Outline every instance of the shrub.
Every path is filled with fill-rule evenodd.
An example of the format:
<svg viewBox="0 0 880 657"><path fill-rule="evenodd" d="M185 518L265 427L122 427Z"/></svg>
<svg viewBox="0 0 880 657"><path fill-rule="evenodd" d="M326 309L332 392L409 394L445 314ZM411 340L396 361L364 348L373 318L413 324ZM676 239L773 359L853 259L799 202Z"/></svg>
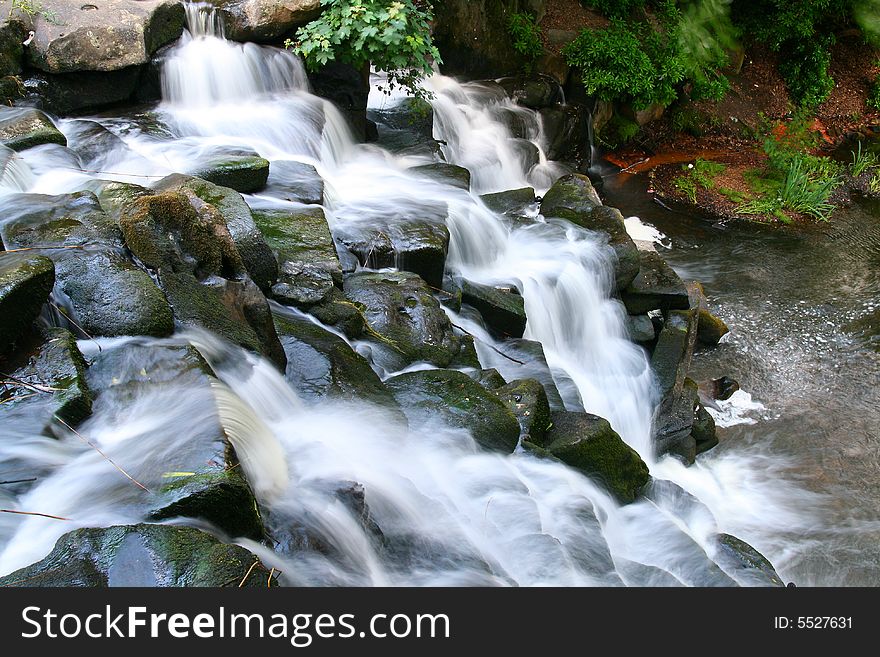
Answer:
<svg viewBox="0 0 880 657"><path fill-rule="evenodd" d="M524 56L528 63L526 68L531 68L531 63L543 54L543 46L540 29L531 14L520 12L516 12L509 17L507 27L514 50Z"/></svg>
<svg viewBox="0 0 880 657"><path fill-rule="evenodd" d="M627 16L635 9L642 8L645 4L645 0L587 0L584 4L609 17L614 18L621 18Z"/></svg>

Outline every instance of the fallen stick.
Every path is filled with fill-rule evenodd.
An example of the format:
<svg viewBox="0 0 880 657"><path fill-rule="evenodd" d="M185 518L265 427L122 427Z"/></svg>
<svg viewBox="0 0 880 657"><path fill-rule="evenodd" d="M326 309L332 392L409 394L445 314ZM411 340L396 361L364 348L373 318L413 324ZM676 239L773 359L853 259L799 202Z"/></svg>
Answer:
<svg viewBox="0 0 880 657"><path fill-rule="evenodd" d="M21 515L36 516L52 519L66 521L70 521L70 518L63 517L47 514L35 512L18 511L16 510L0 509L0 512L5 513Z"/></svg>
<svg viewBox="0 0 880 657"><path fill-rule="evenodd" d="M510 356L506 354L497 348L492 345L488 344L485 346L488 346L494 351L505 358L511 361L521 365L525 365L526 363ZM454 323L450 322L453 327L458 329L470 336L477 339L474 335L462 327Z"/></svg>

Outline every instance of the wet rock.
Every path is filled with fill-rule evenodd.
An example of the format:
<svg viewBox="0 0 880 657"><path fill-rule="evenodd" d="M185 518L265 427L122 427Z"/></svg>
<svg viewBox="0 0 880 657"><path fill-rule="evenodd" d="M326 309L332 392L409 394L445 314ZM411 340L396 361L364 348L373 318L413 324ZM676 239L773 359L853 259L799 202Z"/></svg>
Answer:
<svg viewBox="0 0 880 657"><path fill-rule="evenodd" d="M273 297L283 304L306 308L327 300L335 285L342 285L342 271L335 246L322 207L304 207L298 210L291 209L265 210L255 211L254 218L258 227L276 255L280 268L278 280L271 288Z"/></svg>
<svg viewBox="0 0 880 657"><path fill-rule="evenodd" d="M209 534L190 527L143 524L92 529L78 529L61 537L49 555L41 561L16 571L0 579L0 586L43 587L264 587L268 586L270 572L255 555L240 546L222 543Z"/></svg>
<svg viewBox="0 0 880 657"><path fill-rule="evenodd" d="M466 169L462 167L445 163L432 163L434 164L421 165L413 167L408 170L413 174L420 177L430 179L445 184L465 190L470 190L470 172Z"/></svg>
<svg viewBox="0 0 880 657"><path fill-rule="evenodd" d="M518 215L522 213L536 201L534 189L529 187L519 189L481 195L480 197L487 208L497 213Z"/></svg>
<svg viewBox="0 0 880 657"><path fill-rule="evenodd" d="M58 144L62 146L67 146L66 137L57 129L49 117L41 111L31 108L14 108L0 107L0 143L15 151L22 151L32 147L44 144Z"/></svg>
<svg viewBox="0 0 880 657"><path fill-rule="evenodd" d="M511 148L516 154L522 170L527 172L540 163L540 151L537 145L531 141L526 139L511 139L510 144Z"/></svg>
<svg viewBox="0 0 880 657"><path fill-rule="evenodd" d="M647 345L652 344L656 336L655 328L651 319L648 315L643 314L641 315L627 315L626 319L627 329L627 333L632 341L642 345Z"/></svg>
<svg viewBox="0 0 880 657"><path fill-rule="evenodd" d="M497 390L508 384L503 377L495 368L489 368L491 369L482 370L476 373L476 380L487 389L492 390Z"/></svg>
<svg viewBox="0 0 880 657"><path fill-rule="evenodd" d="M24 49L22 42L26 39L31 26L29 21L23 17L20 19L10 14L0 20L0 77L15 76L22 72L23 65Z"/></svg>
<svg viewBox="0 0 880 657"><path fill-rule="evenodd" d="M423 280L416 275L405 272L388 273L356 273L345 279L344 292L349 299L362 306L370 334L375 340L376 347L384 356L392 370L400 369L412 363L425 362L441 367L448 367L460 359L467 348L463 340L455 335L450 321Z"/></svg>
<svg viewBox="0 0 880 657"><path fill-rule="evenodd" d="M260 156L230 155L219 160L211 162L196 171L193 175L216 185L229 188L241 193L253 193L261 190L266 186L270 171L270 162Z"/></svg>
<svg viewBox="0 0 880 657"><path fill-rule="evenodd" d="M462 372L451 370L425 370L398 375L385 382L407 416L412 427L417 430L439 420L448 426L463 428L469 430L475 441L485 449L511 454L518 443L520 428L516 417L498 397Z"/></svg>
<svg viewBox="0 0 880 657"><path fill-rule="evenodd" d="M347 121L355 139L359 141L366 141L371 123L366 119L367 107L370 90L368 66L358 69L349 64L338 61L331 61L314 71L308 71L308 77L314 94L331 101L343 114Z"/></svg>
<svg viewBox="0 0 880 657"><path fill-rule="evenodd" d="M300 162L277 160L272 162L267 183L267 191L284 200L306 204L319 204L323 203L324 184L323 180L314 167Z"/></svg>
<svg viewBox="0 0 880 657"><path fill-rule="evenodd" d="M364 358L356 352L342 339L303 317L275 313L276 328L288 360L285 377L299 394L308 399L317 400L330 397L347 401L372 403L392 409L399 410L397 402Z"/></svg>
<svg viewBox="0 0 880 657"><path fill-rule="evenodd" d="M333 288L327 298L319 304L310 307L308 311L322 323L335 328L345 334L348 338L355 339L363 336L367 326L366 320L359 306L346 297L340 290Z"/></svg>
<svg viewBox="0 0 880 657"><path fill-rule="evenodd" d="M676 394L669 394L663 398L655 413L654 424L654 442L658 454L672 454L690 466L694 461L697 453L697 441L698 437L710 442L712 437L700 433L699 427L696 434L693 432L699 398L697 384L688 378L684 383L680 392ZM704 449L709 449L712 445L707 444Z"/></svg>
<svg viewBox="0 0 880 657"><path fill-rule="evenodd" d="M555 105L563 101L562 89L557 81L548 76L537 74L528 76L519 76L502 78L497 81L511 99L518 104L531 109L537 110Z"/></svg>
<svg viewBox="0 0 880 657"><path fill-rule="evenodd" d="M165 192L157 195L139 198L126 208L119 220L127 245L145 266L154 272L173 309L175 318L184 325L204 327L245 348L261 353L281 367L287 363L276 334L267 302L260 290L247 274L240 254L222 216L212 205L204 204L197 209L191 204L191 197L179 192Z"/></svg>
<svg viewBox="0 0 880 657"><path fill-rule="evenodd" d="M723 336L730 332L725 322L710 312L703 285L695 281L687 284L690 307L698 312L698 323L697 338L700 343L709 346L716 346Z"/></svg>
<svg viewBox="0 0 880 657"><path fill-rule="evenodd" d="M131 66L123 69L108 71L91 71L87 70L63 74L35 73L23 81L28 102L32 102L46 111L59 115L68 115L72 113L104 107L132 99L138 91L143 71L141 66Z"/></svg>
<svg viewBox="0 0 880 657"><path fill-rule="evenodd" d="M630 314L641 314L653 310L687 309L691 307L687 289L683 281L655 250L639 250L640 267L638 274L628 287L621 292L621 298Z"/></svg>
<svg viewBox="0 0 880 657"><path fill-rule="evenodd" d="M649 480L648 468L636 452L625 443L611 427L607 420L591 414L556 411L551 414L552 426L545 439L546 450L553 456L602 483L620 502L629 503L635 500Z"/></svg>
<svg viewBox="0 0 880 657"><path fill-rule="evenodd" d="M540 109L540 114L547 142L545 153L549 160L564 160L568 161L585 158L589 161L590 153L588 135L588 114L581 105L562 105Z"/></svg>
<svg viewBox="0 0 880 657"><path fill-rule="evenodd" d="M526 440L538 445L544 445L545 436L551 425L551 411L545 390L541 383L533 379L516 380L493 391L501 400L516 416L520 426L520 435L522 440Z"/></svg>
<svg viewBox="0 0 880 657"><path fill-rule="evenodd" d="M131 202L143 196L153 195L155 191L146 187L130 183L125 183L114 181L94 180L86 188L95 194L102 208L107 215L117 221L122 209Z"/></svg>
<svg viewBox="0 0 880 657"><path fill-rule="evenodd" d="M716 557L721 567L735 577L739 581L751 586L769 586L780 587L784 585L782 579L768 559L758 552L755 548L734 536L727 534L719 534L716 538Z"/></svg>
<svg viewBox="0 0 880 657"><path fill-rule="evenodd" d="M221 216L250 277L262 290L267 292L278 278L279 270L271 249L256 223L249 207L240 194L232 188L223 186L198 178L178 174L174 174L161 180L155 187L158 191L178 191L190 193L216 210ZM190 201L192 205L194 199L190 196ZM208 207L203 211L210 212Z"/></svg>
<svg viewBox="0 0 880 657"><path fill-rule="evenodd" d="M597 206L602 206L601 200L598 195L588 177L577 174L570 174L559 179L543 197L541 205L541 212L546 216L560 216L555 213L564 210L577 214L588 214Z"/></svg>
<svg viewBox="0 0 880 657"><path fill-rule="evenodd" d="M55 263L56 278L55 289L56 303L62 306L73 321L72 327L94 336L144 335L165 336L173 331L172 314L165 297L147 273L137 267L126 253L119 229L103 211L97 198L90 192L79 192L74 194L57 196L27 195L11 195L4 198L0 210L5 221L0 228L5 243L12 248L34 248L47 247L43 253Z"/></svg>
<svg viewBox="0 0 880 657"><path fill-rule="evenodd" d="M0 354L10 350L14 344L31 326L49 297L55 283L55 269L52 260L47 257L28 252L22 253L10 253L0 252Z"/></svg>
<svg viewBox="0 0 880 657"><path fill-rule="evenodd" d="M551 409L560 410L566 407L571 407L575 410L581 410L579 400L568 400L564 403L554 379L554 375L547 362L543 346L540 342L526 339L508 339L503 344L502 351L508 358L503 358L503 365L506 366L511 363L516 366L508 375L509 378L529 378L538 380L544 387ZM519 362L508 361L509 357Z"/></svg>
<svg viewBox="0 0 880 657"><path fill-rule="evenodd" d="M182 5L174 0L103 0L93 5L95 9L83 10L82 5L71 2L44 2L41 7L54 13L54 20L37 19L34 24L35 38L26 51L31 65L49 73L68 73L78 71L113 71L148 63L152 54L161 46L179 37L183 29L184 13Z"/></svg>
<svg viewBox="0 0 880 657"><path fill-rule="evenodd" d="M514 286L494 287L472 282L465 279L459 279L457 285L461 290L463 302L470 305L480 312L487 326L497 335L517 338L522 337L525 330L527 319L524 307L524 300Z"/></svg>
<svg viewBox="0 0 880 657"><path fill-rule="evenodd" d="M20 405L41 404L38 412L43 422L43 433L52 436L60 420L70 425L76 425L91 414L92 398L85 376L87 365L77 346L75 337L66 329L50 328L42 332L42 343L30 357L27 364L12 372L12 391L0 408L0 417L7 412L15 412Z"/></svg>
<svg viewBox="0 0 880 657"><path fill-rule="evenodd" d="M700 387L701 392L709 399L722 400L728 400L736 391L740 390L740 384L735 380L728 376L724 376L719 378L704 382L701 382Z"/></svg>
<svg viewBox="0 0 880 657"><path fill-rule="evenodd" d="M703 405L698 403L694 411L694 416L691 434L695 442L696 456L713 448L718 445L719 441L716 431L716 426L713 418Z"/></svg>
<svg viewBox="0 0 880 657"><path fill-rule="evenodd" d="M80 158L83 163L89 163L106 158L107 154L116 151L125 152L126 148L123 140L96 121L77 119L67 123L65 129L68 136L68 145Z"/></svg>
<svg viewBox="0 0 880 657"><path fill-rule="evenodd" d="M317 17L321 13L320 0L211 0L211 4L218 8L227 38L237 41L248 42L274 43L280 38Z"/></svg>

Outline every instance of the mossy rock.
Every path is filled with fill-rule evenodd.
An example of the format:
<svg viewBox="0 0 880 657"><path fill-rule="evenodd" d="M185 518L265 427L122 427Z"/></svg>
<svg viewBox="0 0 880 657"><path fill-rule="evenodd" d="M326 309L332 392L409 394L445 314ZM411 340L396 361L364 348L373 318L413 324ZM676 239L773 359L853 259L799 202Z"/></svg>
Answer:
<svg viewBox="0 0 880 657"><path fill-rule="evenodd" d="M693 380L686 378L681 390L675 393L670 393L663 397L655 412L654 423L654 443L656 453L661 455L667 453L675 456L690 466L694 461L697 453L696 441L699 431L696 436L692 431L696 418L696 410L699 398L698 386Z"/></svg>
<svg viewBox="0 0 880 657"><path fill-rule="evenodd" d="M495 391L507 385L507 382L497 369L493 368L488 368L490 369L481 370L475 373L474 378L477 381L487 389Z"/></svg>
<svg viewBox="0 0 880 657"><path fill-rule="evenodd" d="M55 266L50 258L32 253L10 253L0 252L0 354L11 350L14 344L31 326L49 297L55 283Z"/></svg>
<svg viewBox="0 0 880 657"><path fill-rule="evenodd" d="M450 185L466 191L470 189L471 178L470 173L466 168L446 163L434 163L412 167L408 171L419 177L431 179L441 183Z"/></svg>
<svg viewBox="0 0 880 657"><path fill-rule="evenodd" d="M666 311L671 309L686 310L691 307L687 288L682 280L654 249L639 250L640 265L638 274L626 289L620 294L629 314L639 314L658 309Z"/></svg>
<svg viewBox="0 0 880 657"><path fill-rule="evenodd" d="M295 161L275 160L271 165L267 186L267 192L284 200L306 204L319 205L323 203L324 191L324 182L314 166Z"/></svg>
<svg viewBox="0 0 880 657"><path fill-rule="evenodd" d="M36 563L0 578L0 586L45 587L265 587L274 584L269 571L255 555L240 546L222 543L207 533L190 527L144 524L80 529L61 536L48 556Z"/></svg>
<svg viewBox="0 0 880 657"><path fill-rule="evenodd" d="M463 302L478 310L489 329L499 336L521 338L525 330L527 321L523 298L514 286L500 287L495 287L472 282L466 279L460 279L457 285L461 290Z"/></svg>
<svg viewBox="0 0 880 657"><path fill-rule="evenodd" d="M117 221L123 208L140 197L152 195L155 193L152 189L135 184L115 181L95 180L86 187L95 194L103 210Z"/></svg>
<svg viewBox="0 0 880 657"><path fill-rule="evenodd" d="M599 481L622 503L631 503L637 498L649 480L649 470L636 451L627 445L613 429L607 420L591 414L556 411L551 414L553 425L545 440L546 448L554 457Z"/></svg>
<svg viewBox="0 0 880 657"><path fill-rule="evenodd" d="M270 161L258 156L229 156L210 163L194 172L194 176L220 186L230 188L241 193L253 193L261 190L266 187L270 169Z"/></svg>
<svg viewBox="0 0 880 657"><path fill-rule="evenodd" d="M697 339L701 344L708 346L715 346L729 332L729 328L724 321L715 315L709 310L708 303L703 286L698 282L694 281L686 285L689 297L690 308L694 309L698 312Z"/></svg>
<svg viewBox="0 0 880 657"><path fill-rule="evenodd" d="M316 305L309 307L308 311L323 324L337 329L351 339L356 339L362 337L366 331L367 323L362 311L362 307L350 300L338 289L332 289L325 300Z"/></svg>
<svg viewBox="0 0 880 657"><path fill-rule="evenodd" d="M717 534L715 543L717 551L716 557L723 568L739 581L747 585L757 586L783 587L784 582L768 559L749 544L734 536L727 534Z"/></svg>
<svg viewBox="0 0 880 657"><path fill-rule="evenodd" d="M30 108L14 108L0 107L0 143L15 151L22 151L35 146L46 144L58 144L62 146L67 146L66 137L57 129L49 117L41 111Z"/></svg>
<svg viewBox="0 0 880 657"><path fill-rule="evenodd" d="M533 379L525 379L515 381L493 390L498 397L516 416L520 426L522 440L542 446L545 440L545 435L552 425L550 407L545 390L541 383Z"/></svg>
<svg viewBox="0 0 880 657"><path fill-rule="evenodd" d="M588 214L596 207L602 205L601 199L587 176L576 174L569 174L556 181L553 185L544 195L541 202L541 212L546 216L559 216L555 213L560 210L566 210L581 214Z"/></svg>
<svg viewBox="0 0 880 657"><path fill-rule="evenodd" d="M501 214L512 214L517 215L536 202L535 190L530 187L523 188L481 195L480 198L489 210Z"/></svg>
<svg viewBox="0 0 880 657"><path fill-rule="evenodd" d="M695 442L696 455L703 453L717 446L719 442L714 419L702 404L698 404L694 412L694 420L691 430L691 434Z"/></svg>
<svg viewBox="0 0 880 657"><path fill-rule="evenodd" d="M516 416L497 396L463 373L455 370L423 370L399 375L387 380L386 384L407 416L412 427L416 430L438 420L449 426L467 429L479 445L488 450L510 453L516 448L519 439L520 429Z"/></svg>

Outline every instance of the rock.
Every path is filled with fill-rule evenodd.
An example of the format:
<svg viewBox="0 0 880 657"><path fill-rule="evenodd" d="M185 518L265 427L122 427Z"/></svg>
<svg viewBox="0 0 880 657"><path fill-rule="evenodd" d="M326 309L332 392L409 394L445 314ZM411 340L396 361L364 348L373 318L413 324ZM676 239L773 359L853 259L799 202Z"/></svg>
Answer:
<svg viewBox="0 0 880 657"><path fill-rule="evenodd" d="M0 586L43 587L215 587L227 586L266 587L269 583L270 571L250 552L240 546L222 543L207 533L191 527L140 524L92 529L78 529L62 536L48 556L36 563L0 578Z"/></svg>
<svg viewBox="0 0 880 657"><path fill-rule="evenodd" d="M396 370L417 362L427 362L439 367L450 367L468 351L473 352L473 345L467 350L467 343L455 335L450 321L423 280L416 275L404 272L388 273L356 273L345 279L344 292L347 297L364 308L364 315L377 348L382 353L392 369Z"/></svg>
<svg viewBox="0 0 880 657"><path fill-rule="evenodd" d="M450 185L466 191L470 189L470 172L466 169L462 167L445 163L435 163L431 164L421 165L408 169L412 174L422 178L434 180L440 183Z"/></svg>
<svg viewBox="0 0 880 657"><path fill-rule="evenodd" d="M31 108L14 108L0 107L0 141L5 146L15 151L22 151L35 146L52 143L67 146L66 138L55 126L51 119L42 112Z"/></svg>
<svg viewBox="0 0 880 657"><path fill-rule="evenodd" d="M551 413L552 426L545 439L546 450L553 456L599 481L622 503L633 503L650 479L648 468L636 452L625 443L611 427L607 420L591 414L555 411Z"/></svg>
<svg viewBox="0 0 880 657"><path fill-rule="evenodd" d="M112 181L96 180L87 186L87 190L95 194L102 208L107 215L117 221L122 209L131 202L143 196L149 196L155 194L154 190L135 184Z"/></svg>
<svg viewBox="0 0 880 657"><path fill-rule="evenodd" d="M498 83L512 100L518 104L534 110L551 107L563 101L562 89L557 81L548 76L537 74L536 75L508 77L497 79Z"/></svg>
<svg viewBox="0 0 880 657"><path fill-rule="evenodd" d="M232 188L221 186L202 179L174 174L161 180L156 186L157 190L190 192L219 212L232 238L250 277L263 291L268 292L279 276L279 269L270 247L256 223L249 207L240 194Z"/></svg>
<svg viewBox="0 0 880 657"><path fill-rule="evenodd" d="M631 340L636 343L642 345L647 345L652 344L656 337L655 329L650 317L643 314L641 315L627 315L626 320L627 328L627 332Z"/></svg>
<svg viewBox="0 0 880 657"><path fill-rule="evenodd" d="M87 110L92 110L127 101L133 98L138 90L142 77L141 67L134 66L118 70L105 72L86 71L60 74L34 73L24 81L27 102L32 103L51 113L58 115L66 115Z"/></svg>
<svg viewBox="0 0 880 657"><path fill-rule="evenodd" d="M128 150L123 140L96 121L80 119L68 121L65 128L68 139L68 147L79 156L84 165L97 161L105 162L108 154L116 152L124 153ZM95 167L83 167L87 168L97 168Z"/></svg>
<svg viewBox="0 0 880 657"><path fill-rule="evenodd" d="M686 310L691 307L687 288L681 279L655 250L640 250L638 254L640 259L640 266L638 274L626 289L620 293L629 314L640 314L657 309L667 310L674 309Z"/></svg>
<svg viewBox="0 0 880 657"><path fill-rule="evenodd" d="M540 151L537 145L532 141L525 139L511 139L509 144L517 156L522 170L528 172L540 163Z"/></svg>
<svg viewBox="0 0 880 657"><path fill-rule="evenodd" d="M184 325L199 326L215 332L229 341L262 354L283 368L286 360L273 324L267 301L255 283L247 275L243 261L220 213L212 206L203 204L197 209L191 205L191 197L179 192L165 192L156 195L139 198L126 208L119 220L127 245L145 266L154 272L173 309L175 318Z"/></svg>
<svg viewBox="0 0 880 657"><path fill-rule="evenodd" d="M365 141L368 135L367 105L370 92L369 68L356 69L349 64L338 61L331 61L315 71L308 71L308 77L314 94L330 101L337 106L346 118L355 139L359 141Z"/></svg>
<svg viewBox="0 0 880 657"><path fill-rule="evenodd" d="M220 160L212 161L192 174L196 177L208 181L216 185L230 188L241 193L253 193L261 190L266 186L270 171L270 162L260 156L230 155Z"/></svg>
<svg viewBox="0 0 880 657"><path fill-rule="evenodd" d="M541 118L547 143L545 153L548 159L569 161L584 160L588 163L591 155L590 150L588 125L589 113L580 105L560 105L541 109L539 113Z"/></svg>
<svg viewBox="0 0 880 657"><path fill-rule="evenodd" d="M226 37L232 40L246 42L275 43L280 37L292 33L297 28L316 18L321 13L320 0L210 0L210 4L214 5L218 9L225 28Z"/></svg>
<svg viewBox="0 0 880 657"><path fill-rule="evenodd" d="M708 302L702 285L695 281L687 284L690 307L698 311L698 321L697 338L700 343L709 346L716 346L723 336L730 332L725 322L710 312L708 308Z"/></svg>
<svg viewBox="0 0 880 657"><path fill-rule="evenodd" d="M742 583L754 586L769 586L780 587L784 585L782 580L769 560L750 545L732 535L719 533L716 537L716 547L717 551L715 557L720 566Z"/></svg>
<svg viewBox="0 0 880 657"><path fill-rule="evenodd" d="M495 333L500 336L521 338L525 330L527 319L524 307L524 300L516 288L512 286L502 287L493 287L472 282L461 278L456 284L461 290L463 302L470 305L479 311L487 326Z"/></svg>
<svg viewBox="0 0 880 657"><path fill-rule="evenodd" d="M534 189L530 187L520 189L481 195L480 197L486 207L495 212L501 214L510 214L519 215L527 208L536 202Z"/></svg>
<svg viewBox="0 0 880 657"><path fill-rule="evenodd" d="M324 181L313 166L296 161L274 160L270 169L267 184L267 192L284 200L306 204L323 204Z"/></svg>
<svg viewBox="0 0 880 657"><path fill-rule="evenodd" d="M640 258L638 249L626 230L622 214L617 209L601 205L598 195L587 177L576 174L571 174L558 180L544 196L541 205L541 212L545 217L565 219L585 229L606 235L610 246L616 255L614 287L618 291L625 289L633 280L639 272Z"/></svg>
<svg viewBox="0 0 880 657"><path fill-rule="evenodd" d="M713 448L718 445L719 441L716 431L716 426L713 418L702 404L698 403L694 411L694 416L691 434L695 442L696 456Z"/></svg>
<svg viewBox="0 0 880 657"><path fill-rule="evenodd" d="M319 400L330 397L352 402L367 402L399 411L398 404L366 360L356 352L342 339L303 317L276 313L274 317L278 334L286 353L288 362L285 377L295 390L306 399Z"/></svg>
<svg viewBox="0 0 880 657"><path fill-rule="evenodd" d="M463 428L469 430L475 441L485 449L507 453L513 452L519 440L520 428L516 417L499 398L462 372L451 370L424 370L399 375L387 380L386 384L406 414L413 429L418 430L439 420L448 426Z"/></svg>
<svg viewBox="0 0 880 657"><path fill-rule="evenodd" d="M727 376L724 376L713 380L700 383L701 392L709 399L722 400L728 400L736 391L740 390L740 384L735 380Z"/></svg>
<svg viewBox="0 0 880 657"><path fill-rule="evenodd" d="M0 77L4 78L21 74L23 67L24 47L22 43L27 37L30 26L30 21L25 19L19 19L14 16L8 15L4 18L0 18Z"/></svg>
<svg viewBox="0 0 880 657"><path fill-rule="evenodd" d="M330 292L327 298L320 303L309 308L309 313L325 325L333 327L345 334L350 339L360 338L364 334L367 324L364 316L360 308L339 290L334 288Z"/></svg>
<svg viewBox="0 0 880 657"><path fill-rule="evenodd" d="M491 369L482 370L476 373L477 378L475 378L481 385L490 390L497 390L508 384L503 377L495 368L489 368Z"/></svg>
<svg viewBox="0 0 880 657"><path fill-rule="evenodd" d="M526 339L507 339L503 344L502 350L506 356L516 359L517 363L504 358L500 359L496 365L512 379L528 378L538 380L544 387L551 409L560 410L567 407L573 410L581 410L579 398L563 401L545 356L543 345L539 342ZM511 371L506 370L507 366L511 366Z"/></svg>
<svg viewBox="0 0 880 657"><path fill-rule="evenodd" d="M551 411L545 390L541 383L533 379L516 380L493 391L513 413L519 422L521 439L539 445L544 445L545 436L551 425Z"/></svg>
<svg viewBox="0 0 880 657"><path fill-rule="evenodd" d="M19 253L10 253L0 252L0 354L8 351L19 338L26 333L40 313L53 288L55 280L55 268L51 259L31 252Z"/></svg>
<svg viewBox="0 0 880 657"><path fill-rule="evenodd" d="M165 297L147 273L138 268L128 257L118 228L103 211L95 195L90 192L79 192L74 194L55 196L29 195L7 195L0 204L5 221L0 228L5 243L11 248L30 248L49 247L43 253L54 261L56 301L76 324L71 324L72 328L92 336L147 335L161 337L173 332L173 318Z"/></svg>
<svg viewBox="0 0 880 657"><path fill-rule="evenodd" d="M184 22L184 11L181 4L173 0L101 0L87 10L80 4L58 0L43 0L41 8L54 14L53 21L39 15L34 20L35 38L26 51L32 66L49 73L67 73L79 71L114 71L148 63L152 54L160 47L180 37Z"/></svg>
<svg viewBox="0 0 880 657"><path fill-rule="evenodd" d="M196 427L182 436L168 436L163 446L173 457L171 464L158 458L145 459L131 474L154 493L149 502L151 518L157 520L184 517L205 519L232 537L248 537L259 541L263 536L263 525L252 490L242 473L236 454L227 437L216 412L211 410ZM132 341L100 352L94 359L88 373L88 382L95 395L95 411L106 416L119 412L138 400L149 399L155 404L172 403L182 393L211 409L216 403L212 386L214 381L213 372L196 349L190 346L152 343Z"/></svg>
<svg viewBox="0 0 880 657"><path fill-rule="evenodd" d="M273 210L259 210L254 213L254 220L276 255L280 268L278 280L271 288L273 297L281 303L306 308L327 300L335 285L342 285L342 271L335 246L322 207L304 207L298 210L288 208Z"/></svg>
<svg viewBox="0 0 880 657"><path fill-rule="evenodd" d="M92 397L85 377L87 365L77 346L75 337L66 329L50 328L43 333L43 342L29 359L28 363L13 373L13 381L21 382L28 385L13 386L11 396L5 399L0 409L0 416L7 412L14 412L19 405L46 402L38 411L43 420L43 433L52 436L59 423L58 419L73 427L90 415L92 407ZM38 389L41 393L36 400L33 394Z"/></svg>

